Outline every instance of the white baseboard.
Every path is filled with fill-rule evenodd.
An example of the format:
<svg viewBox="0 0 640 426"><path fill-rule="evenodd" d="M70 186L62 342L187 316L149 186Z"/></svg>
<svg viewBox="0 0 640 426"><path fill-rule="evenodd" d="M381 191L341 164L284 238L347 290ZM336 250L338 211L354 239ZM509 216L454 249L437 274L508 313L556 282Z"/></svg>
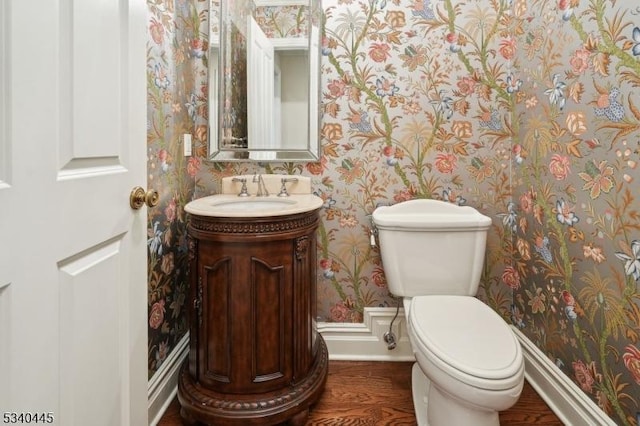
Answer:
<svg viewBox="0 0 640 426"><path fill-rule="evenodd" d="M396 348L392 350L387 349L387 345L384 339L384 333L389 331L389 326L396 312L396 308L365 308L364 323L318 323L318 330L323 336L327 345L330 359L339 360L400 361L415 361L406 332L403 308L400 310L392 328L397 340ZM189 347L189 332L180 341L149 382L148 393L148 412L149 424L153 426L157 424L177 393L177 384L180 367L188 355Z"/></svg>
<svg viewBox="0 0 640 426"><path fill-rule="evenodd" d="M318 328L327 343L330 359L338 360L397 361L415 361L407 334L404 313L402 308L394 324L392 329L399 341L395 350L388 350L383 338L384 333L388 331L391 320L395 314L395 308L365 308L363 323L319 323ZM605 413L538 348L520 331L520 330L511 326L521 344L525 361L525 376L530 384L566 426L598 425L607 426L616 426L615 422Z"/></svg>
<svg viewBox="0 0 640 426"><path fill-rule="evenodd" d="M189 335L188 331L179 342L150 380L148 388L148 416L150 425L155 426L160 420L167 408L173 400L177 392L177 385L180 368L188 354L189 348Z"/></svg>
<svg viewBox="0 0 640 426"><path fill-rule="evenodd" d="M323 337L327 345L330 360L373 361L415 361L406 329L406 323L403 308L400 309L397 317L392 326L392 331L396 337L396 349L389 350L384 339L384 334L389 331L389 326L396 313L396 308L379 308L371 307L364 310L364 323L338 323L322 322L318 323L318 330Z"/></svg>
<svg viewBox="0 0 640 426"><path fill-rule="evenodd" d="M334 360L367 361L415 361L406 329L406 322L402 308L393 324L392 330L396 337L396 348L392 350L387 349L387 344L384 340L384 333L389 332L389 326L396 312L396 308L365 308L363 323L338 323L318 322L318 330L322 335L328 347L329 359ZM566 426L598 425L615 426L615 422L608 416L538 348L516 327L511 327L522 345L525 362L525 376L530 384ZM149 413L150 425L155 426L168 406L176 395L179 370L189 351L188 332L179 343L149 382Z"/></svg>
<svg viewBox="0 0 640 426"><path fill-rule="evenodd" d="M525 361L525 375L526 379L551 409L566 426L598 425L615 426L615 422L605 413L536 346L516 327L511 326L521 344Z"/></svg>

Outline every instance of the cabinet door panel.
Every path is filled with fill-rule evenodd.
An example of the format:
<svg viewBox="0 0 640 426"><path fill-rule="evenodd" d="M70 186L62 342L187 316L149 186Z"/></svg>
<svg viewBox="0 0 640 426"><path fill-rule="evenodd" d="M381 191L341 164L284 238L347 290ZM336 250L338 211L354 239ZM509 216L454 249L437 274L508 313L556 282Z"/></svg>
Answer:
<svg viewBox="0 0 640 426"><path fill-rule="evenodd" d="M202 279L201 289L203 306L202 310L203 322L200 328L203 335L200 340L203 344L204 356L200 357L203 363L202 374L200 378L201 382L210 385L223 386L231 381L232 361L232 351L233 345L231 315L228 303L220 302L230 300L232 278L233 260L229 257L222 257L213 262L206 262L202 267L201 275ZM206 256L202 257L207 260Z"/></svg>
<svg viewBox="0 0 640 426"><path fill-rule="evenodd" d="M292 332L291 315L291 269L281 256L269 256L268 260L252 257L251 261L252 323L252 357L252 382L264 390L280 386L290 380L291 372L290 364Z"/></svg>

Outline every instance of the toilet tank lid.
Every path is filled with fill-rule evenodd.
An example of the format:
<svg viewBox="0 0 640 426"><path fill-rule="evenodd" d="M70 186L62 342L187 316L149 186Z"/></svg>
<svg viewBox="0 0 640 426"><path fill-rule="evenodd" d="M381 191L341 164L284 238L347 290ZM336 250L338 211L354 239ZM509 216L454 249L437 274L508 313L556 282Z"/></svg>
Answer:
<svg viewBox="0 0 640 426"><path fill-rule="evenodd" d="M379 228L436 229L446 228L465 229L488 229L492 222L490 218L482 214L470 206L462 206L442 201L430 199L413 199L390 206L381 206L375 209L372 215L374 224Z"/></svg>

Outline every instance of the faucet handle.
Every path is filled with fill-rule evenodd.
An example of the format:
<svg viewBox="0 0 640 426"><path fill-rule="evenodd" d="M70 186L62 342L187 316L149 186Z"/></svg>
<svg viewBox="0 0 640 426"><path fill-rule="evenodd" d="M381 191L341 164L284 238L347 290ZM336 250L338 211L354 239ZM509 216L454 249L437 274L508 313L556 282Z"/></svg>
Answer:
<svg viewBox="0 0 640 426"><path fill-rule="evenodd" d="M234 182L241 182L242 186L239 194L237 195L240 197L245 197L249 196L248 190L247 189L246 178L239 178L235 177L231 179Z"/></svg>
<svg viewBox="0 0 640 426"><path fill-rule="evenodd" d="M287 197L290 195L289 194L286 187L286 183L291 182L298 182L298 178L282 178L281 181L282 184L281 189L278 195L280 197Z"/></svg>

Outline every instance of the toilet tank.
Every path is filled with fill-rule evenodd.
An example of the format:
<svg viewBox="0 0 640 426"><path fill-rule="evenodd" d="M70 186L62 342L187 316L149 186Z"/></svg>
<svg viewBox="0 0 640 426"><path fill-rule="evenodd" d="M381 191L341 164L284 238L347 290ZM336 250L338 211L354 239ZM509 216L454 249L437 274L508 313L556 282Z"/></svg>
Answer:
<svg viewBox="0 0 640 426"><path fill-rule="evenodd" d="M390 206L377 207L373 213L373 222L378 231L378 238L383 267L390 292L398 297L411 297L438 294L474 296L477 292L484 261L487 233L492 223L491 219L471 207L457 205L437 200L417 199L403 202Z"/></svg>

